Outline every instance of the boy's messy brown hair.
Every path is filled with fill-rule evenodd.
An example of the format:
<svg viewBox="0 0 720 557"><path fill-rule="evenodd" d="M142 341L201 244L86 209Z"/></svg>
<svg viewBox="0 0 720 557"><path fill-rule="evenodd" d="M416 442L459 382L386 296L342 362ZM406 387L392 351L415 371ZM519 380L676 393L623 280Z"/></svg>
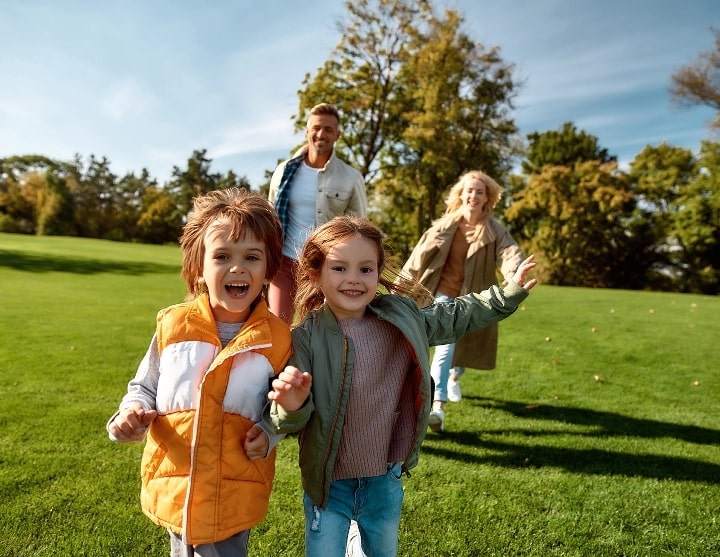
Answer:
<svg viewBox="0 0 720 557"><path fill-rule="evenodd" d="M187 300L192 300L204 292L206 287L200 283L205 252L204 239L209 228L218 225L226 227L230 238L235 242L249 234L265 243L267 260L265 279L270 282L279 269L282 257L283 234L282 226L273 206L263 195L240 188L234 187L226 189L213 191L196 197L179 241L182 249L182 266L181 275L185 282L188 290ZM266 286L261 293L266 295Z"/></svg>

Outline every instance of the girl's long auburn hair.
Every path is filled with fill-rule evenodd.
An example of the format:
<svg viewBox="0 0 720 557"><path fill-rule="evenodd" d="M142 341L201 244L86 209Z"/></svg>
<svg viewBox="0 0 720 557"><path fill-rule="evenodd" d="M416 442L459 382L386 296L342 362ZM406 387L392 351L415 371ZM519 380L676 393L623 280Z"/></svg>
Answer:
<svg viewBox="0 0 720 557"><path fill-rule="evenodd" d="M302 321L310 312L322 306L324 302L324 295L313 283L313 277L319 277L327 255L331 248L339 242L354 236L358 236L369 240L376 248L378 258L379 284L390 293L407 296L413 299L421 306L431 303L434 297L425 287L400 270L400 266L389 257L381 230L366 218L347 215L340 215L315 229L306 240L299 257L297 275L297 292L295 300L296 315L295 323Z"/></svg>

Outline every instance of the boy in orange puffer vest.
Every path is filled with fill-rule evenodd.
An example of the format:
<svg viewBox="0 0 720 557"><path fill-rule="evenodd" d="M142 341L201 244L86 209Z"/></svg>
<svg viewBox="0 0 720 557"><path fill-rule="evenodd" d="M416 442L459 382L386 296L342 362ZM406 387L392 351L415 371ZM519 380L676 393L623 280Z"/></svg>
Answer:
<svg viewBox="0 0 720 557"><path fill-rule="evenodd" d="M110 439L123 442L146 439L141 468L142 480L141 502L143 511L154 523L169 529L172 556L246 556L250 529L265 518L275 470L275 446L281 437L262 427L262 413L272 377L282 370L291 353L290 327L268 310L265 299L268 284L278 270L282 254L282 227L272 205L261 195L233 187L197 197L180 240L183 253L182 274L189 291L185 302L160 310L151 344L117 411L106 424Z"/></svg>

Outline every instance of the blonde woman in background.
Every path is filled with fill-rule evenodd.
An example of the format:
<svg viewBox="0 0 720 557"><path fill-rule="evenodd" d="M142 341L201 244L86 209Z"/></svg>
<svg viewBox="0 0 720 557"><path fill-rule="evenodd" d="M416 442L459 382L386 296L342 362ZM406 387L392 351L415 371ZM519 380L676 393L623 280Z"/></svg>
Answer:
<svg viewBox="0 0 720 557"><path fill-rule="evenodd" d="M437 301L447 301L470 292L479 292L496 283L498 270L506 281L513 275L524 258L523 252L507 230L491 215L504 190L496 181L482 171L473 170L463 174L450 190L446 202L446 212L421 236L403 269L434 294ZM494 324L464 337L456 344L441 345L436 347L431 367L431 374L435 383L433 406L429 419L429 428L435 432L443 432L445 425L445 402L460 401L461 395L458 381L466 366L477 369L495 369L498 335L498 325Z"/></svg>

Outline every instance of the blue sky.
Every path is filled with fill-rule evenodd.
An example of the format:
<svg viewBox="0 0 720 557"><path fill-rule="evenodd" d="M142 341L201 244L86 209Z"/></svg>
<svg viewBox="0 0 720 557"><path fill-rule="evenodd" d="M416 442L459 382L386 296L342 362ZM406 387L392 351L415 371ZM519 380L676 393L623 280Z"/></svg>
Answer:
<svg viewBox="0 0 720 557"><path fill-rule="evenodd" d="M0 0L0 157L37 154L68 161L75 155L107 157L116 175L145 168L162 182L169 178L173 165L183 167L194 149L207 149L214 172L232 169L258 187L265 174L303 138L293 132L291 120L297 109L297 92L306 73L313 73L329 56L339 37L335 22L346 13L342 0L265 1L111 0L104 2L65 0ZM441 0L435 6L456 8L466 18L464 30L486 46L499 45L504 61L515 64L517 77L525 82L516 99L515 120L522 134L559 128L566 120L599 138L599 144L625 164L647 145L669 144L697 150L702 139L718 139L707 127L715 112L705 107L682 109L672 105L667 91L672 73L715 45L710 26L720 27L720 1L711 0Z"/></svg>

